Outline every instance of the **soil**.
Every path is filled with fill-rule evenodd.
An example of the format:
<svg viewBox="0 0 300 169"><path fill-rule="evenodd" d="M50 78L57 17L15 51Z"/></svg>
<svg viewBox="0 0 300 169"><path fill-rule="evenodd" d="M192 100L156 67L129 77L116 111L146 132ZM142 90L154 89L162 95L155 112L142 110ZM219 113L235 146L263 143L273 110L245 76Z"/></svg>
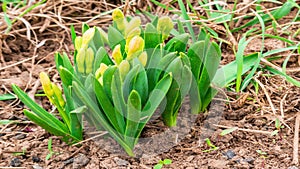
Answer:
<svg viewBox="0 0 300 169"><path fill-rule="evenodd" d="M11 167L32 168L36 169L47 168L151 168L161 160L166 159L172 159L172 164L163 166L166 168L215 168L219 169L226 168L280 168L297 169L299 165L293 163L295 121L300 109L300 89L286 81L283 77L271 75L266 71L262 70L257 77L257 81L262 82L257 93L254 85L250 84L244 92L236 93L233 86L220 91L211 104L207 112L197 115L190 115L187 99L180 112L178 126L170 129L165 127L157 116L146 127L142 134L142 138L136 149L137 157L128 157L111 138L104 134L101 138L89 139L98 135L87 126L85 130L85 140L81 145L70 146L31 122L23 114L24 105L17 100L0 101L0 120L13 120L14 123L0 125L0 168ZM39 7L23 17L31 24L32 30L27 31L23 23L19 21L15 24L9 34L0 34L0 94L11 93L11 83L16 84L32 96L41 90L38 78L39 72L44 71L50 74L52 81L59 83L59 78L55 69L54 58L54 52L59 51L71 54L73 48L68 28L72 22L79 34L81 22L97 17L88 24L104 27L111 22L107 15L99 19L96 14L114 8L117 3L81 2L76 3L49 1L44 5ZM289 75L299 81L299 55L293 55L288 62ZM222 44L222 65L235 60L231 45ZM265 40L266 51L286 47L285 43L272 39ZM261 39L256 38L249 43L246 53L252 53L260 50ZM35 97L35 100L50 112L54 109L44 97ZM280 67L289 53L282 53L282 58L271 62ZM276 135L271 135L276 130L275 123L276 118L280 118L282 127ZM48 139L52 139L52 148L54 152L49 160L45 158L49 154L48 145ZM219 135L225 128L239 127L238 129L223 136ZM143 3L139 2L134 6L129 7L130 11L144 8ZM205 141L206 137L218 148L212 151ZM244 30L232 35L236 40L246 31ZM158 7L155 12L160 15L168 12ZM287 17L280 20L280 24L290 22L291 18ZM54 15L61 12L60 7L63 7L64 14L60 17ZM33 15L37 13L47 15L54 21L43 16ZM292 32L297 30L300 26L290 28ZM219 37L232 41L226 35ZM300 38L296 36L293 40L297 43ZM291 15L298 11L294 9ZM3 31L5 27L0 27ZM94 8L95 4L98 8ZM219 25L224 29L223 25Z"/></svg>

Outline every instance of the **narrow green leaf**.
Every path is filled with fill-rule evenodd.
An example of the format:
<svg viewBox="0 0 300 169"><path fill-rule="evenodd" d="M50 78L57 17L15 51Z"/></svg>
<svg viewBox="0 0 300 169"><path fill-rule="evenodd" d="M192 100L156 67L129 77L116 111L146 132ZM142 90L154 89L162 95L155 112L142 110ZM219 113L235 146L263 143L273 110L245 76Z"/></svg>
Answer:
<svg viewBox="0 0 300 169"><path fill-rule="evenodd" d="M224 136L231 133L239 128L237 127L232 127L234 128L230 128L223 130L220 134L220 136Z"/></svg>
<svg viewBox="0 0 300 169"><path fill-rule="evenodd" d="M11 100L17 98L13 95L8 93L9 94L4 94L0 95L0 101Z"/></svg>
<svg viewBox="0 0 300 169"><path fill-rule="evenodd" d="M68 129L67 130L67 126L57 119L54 115L50 114L41 107L36 103L24 92L17 86L13 84L12 87L12 88L14 92L23 103L33 111L36 115L38 117L45 120L51 126L58 128L67 133Z"/></svg>
<svg viewBox="0 0 300 169"><path fill-rule="evenodd" d="M98 101L106 116L109 120L112 125L118 132L123 133L124 133L125 128L125 124L124 117L119 113L121 112L116 112L113 105L112 104L104 89L97 79L94 79L93 82L94 91L96 95Z"/></svg>
<svg viewBox="0 0 300 169"><path fill-rule="evenodd" d="M136 138L139 125L139 121L141 116L141 110L142 106L141 103L141 99L137 91L136 90L132 90L128 98L127 105L128 105L127 108L126 122L125 137L125 142L133 148L135 144L135 142L134 142Z"/></svg>
<svg viewBox="0 0 300 169"><path fill-rule="evenodd" d="M107 121L107 120L103 113L99 109L97 105L84 90L84 88L82 88L76 83L78 82L73 82L74 90L76 94L88 108L91 112L91 114L93 118L98 126L94 126L97 128L99 128L99 126L103 126L104 129L109 132L109 133L124 149L130 156L134 156L134 155L131 148L125 143L122 137L111 125L109 121Z"/></svg>

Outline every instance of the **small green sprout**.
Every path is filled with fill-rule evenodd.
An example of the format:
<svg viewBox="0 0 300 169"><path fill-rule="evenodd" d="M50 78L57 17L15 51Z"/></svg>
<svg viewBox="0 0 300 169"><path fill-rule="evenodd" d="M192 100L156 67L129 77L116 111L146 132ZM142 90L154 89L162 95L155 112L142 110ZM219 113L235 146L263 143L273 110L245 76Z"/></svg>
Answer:
<svg viewBox="0 0 300 169"><path fill-rule="evenodd" d="M209 138L206 138L205 140L207 145L211 148L209 149L201 151L204 152L209 152L214 151L219 149L220 148L212 144Z"/></svg>
<svg viewBox="0 0 300 169"><path fill-rule="evenodd" d="M48 141L48 149L49 153L47 155L45 159L46 159L47 162L53 155L58 155L59 153L58 152L54 152L52 148L52 139L51 137Z"/></svg>
<svg viewBox="0 0 300 169"><path fill-rule="evenodd" d="M165 165L170 165L172 162L172 160L168 159L163 159L165 160L161 160L158 162L159 163L155 165L154 168L155 169L160 169Z"/></svg>

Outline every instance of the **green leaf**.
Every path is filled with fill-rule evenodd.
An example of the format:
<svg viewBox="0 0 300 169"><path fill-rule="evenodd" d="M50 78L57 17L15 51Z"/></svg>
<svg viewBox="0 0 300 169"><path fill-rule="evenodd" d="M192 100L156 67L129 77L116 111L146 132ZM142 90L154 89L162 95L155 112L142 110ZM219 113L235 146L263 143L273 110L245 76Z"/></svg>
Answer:
<svg viewBox="0 0 300 169"><path fill-rule="evenodd" d="M103 63L107 65L114 65L114 63L109 56L105 48L104 47L100 47L97 52L96 51L95 58L93 68L93 73L95 73L100 66L101 63Z"/></svg>
<svg viewBox="0 0 300 169"><path fill-rule="evenodd" d="M0 101L11 100L17 98L13 95L8 93L9 94L4 94L0 95Z"/></svg>
<svg viewBox="0 0 300 169"><path fill-rule="evenodd" d="M212 82L215 86L222 88L224 87L231 82L235 80L237 75L233 72L236 72L237 68L237 62L235 61L223 66L217 70L216 74ZM255 63L256 59L257 61L258 56L257 54L253 54L243 58L243 69L242 74L246 73L247 71L251 69L251 68Z"/></svg>
<svg viewBox="0 0 300 169"><path fill-rule="evenodd" d="M70 28L71 32L71 35L72 41L75 47L75 40L77 36L75 30L74 26L72 24Z"/></svg>
<svg viewBox="0 0 300 169"><path fill-rule="evenodd" d="M63 141L67 142L68 144L69 139L67 138L73 138L75 140L80 141L75 138L72 137L68 131L64 131L63 128L60 128L56 126L51 124L50 121L46 120L45 120L41 117L40 117L36 114L33 112L29 111L25 109L24 108L24 113L26 117L35 123L39 126L46 130L48 132L57 136L62 136ZM54 120L60 121L54 117L50 120Z"/></svg>
<svg viewBox="0 0 300 169"><path fill-rule="evenodd" d="M49 126L54 127L65 132L65 133L69 133L68 132L67 126L60 121L53 115L49 113L42 108L36 103L24 92L18 87L17 86L13 84L12 87L12 88L14 92L23 103L33 111L35 116L46 121ZM33 114L32 112L31 114Z"/></svg>
<svg viewBox="0 0 300 169"><path fill-rule="evenodd" d="M86 112L87 111L87 107L86 106L82 106L80 107L79 107L75 109L70 112L70 119L71 117L70 124L71 128L70 129L71 134L79 140L82 140L83 131L82 130L82 114Z"/></svg>
<svg viewBox="0 0 300 169"><path fill-rule="evenodd" d="M119 70L117 69L112 79L111 85L111 89L112 95L113 104L115 107L116 111L122 113L122 116L126 117L125 116L127 113L126 104L124 99L123 92L122 83L120 75Z"/></svg>
<svg viewBox="0 0 300 169"><path fill-rule="evenodd" d="M145 70L141 65L141 69L140 70L134 79L132 86L132 89L136 90L139 94L139 95L141 98L142 105L145 105L143 104L147 101L148 95L148 82L147 75Z"/></svg>
<svg viewBox="0 0 300 169"><path fill-rule="evenodd" d="M153 114L160 104L163 99L166 95L171 85L172 81L172 76L169 74L167 74L159 81L151 93L150 92L149 98L144 107L142 110L142 115L140 122L141 120L140 126L139 124L139 129L137 137L139 137L140 134L145 125L149 120Z"/></svg>
<svg viewBox="0 0 300 169"><path fill-rule="evenodd" d="M173 37L170 41L169 39L168 43L165 45L164 49L169 52L184 52L186 51L187 43L189 39L190 35L186 33Z"/></svg>
<svg viewBox="0 0 300 169"><path fill-rule="evenodd" d="M95 32L94 36L92 40L96 50L97 50L101 47L104 47L104 42L100 33L98 29L95 27L94 30L95 28Z"/></svg>
<svg viewBox="0 0 300 169"><path fill-rule="evenodd" d="M121 52L124 53L125 49L125 44L126 42L123 35L115 28L111 26L108 29L108 37L109 45L111 49L114 49L115 46L119 44L121 45Z"/></svg>
<svg viewBox="0 0 300 169"><path fill-rule="evenodd" d="M160 164L156 164L154 167L154 169L161 169L163 166L163 164L159 163Z"/></svg>
<svg viewBox="0 0 300 169"><path fill-rule="evenodd" d="M106 94L111 101L112 99L112 94L111 89L112 79L115 72L117 68L116 66L111 66L107 68L102 77L103 77L103 87L106 93Z"/></svg>
<svg viewBox="0 0 300 169"><path fill-rule="evenodd" d="M268 66L266 66L266 70L267 70L274 74L279 75L283 77L289 82L298 87L300 87L300 82L293 78L282 72L272 68Z"/></svg>
<svg viewBox="0 0 300 169"><path fill-rule="evenodd" d="M164 164L168 165L172 163L172 160L170 159L164 159L163 162Z"/></svg>
<svg viewBox="0 0 300 169"><path fill-rule="evenodd" d="M123 90L123 95L125 100L128 100L129 95L132 89L132 85L136 76L137 76L140 71L141 67L141 65L137 64L139 65L135 65L127 74L125 78L122 86Z"/></svg>
<svg viewBox="0 0 300 169"><path fill-rule="evenodd" d="M103 126L104 129L109 132L109 133L124 149L130 156L133 156L134 155L131 148L126 144L118 132L112 127L110 123L102 112L98 107L96 103L91 99L89 95L85 92L84 88L80 87L81 86L76 83L78 82L73 82L74 90L77 96L82 99L82 102L87 106L90 111L90 114L95 122L94 124L100 125L94 127L99 128L99 126Z"/></svg>
<svg viewBox="0 0 300 169"><path fill-rule="evenodd" d="M220 136L224 136L231 133L239 128L237 127L232 127L234 128L230 128L223 130L220 134Z"/></svg>
<svg viewBox="0 0 300 169"><path fill-rule="evenodd" d="M125 142L126 142L133 148L135 144L135 142L134 142L136 138L139 125L139 121L141 116L141 110L142 106L141 103L141 99L137 91L136 90L132 90L128 98L127 105L128 105L127 108L126 122L125 137Z"/></svg>
<svg viewBox="0 0 300 169"><path fill-rule="evenodd" d="M158 34L157 30L153 24L149 23L147 24L146 25L144 34L145 48L145 49L149 49L153 48L153 49L158 45L162 42L161 41L159 33Z"/></svg>
<svg viewBox="0 0 300 169"><path fill-rule="evenodd" d="M0 125L5 125L13 123L15 123L15 121L13 120L0 120Z"/></svg>
<svg viewBox="0 0 300 169"><path fill-rule="evenodd" d="M93 87L98 101L106 116L109 120L111 124L118 132L123 133L124 133L125 128L125 124L124 117L118 112L114 109L114 107L111 102L104 89L97 79L94 78Z"/></svg>

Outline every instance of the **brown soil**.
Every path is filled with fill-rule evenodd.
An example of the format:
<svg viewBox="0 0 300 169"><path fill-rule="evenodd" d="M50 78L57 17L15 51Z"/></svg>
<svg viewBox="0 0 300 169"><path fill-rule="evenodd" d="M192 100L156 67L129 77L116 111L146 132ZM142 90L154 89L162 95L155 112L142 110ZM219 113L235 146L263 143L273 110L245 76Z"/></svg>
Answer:
<svg viewBox="0 0 300 169"><path fill-rule="evenodd" d="M295 169L300 166L292 163L293 157L293 143L296 117L299 113L300 99L300 89L289 83L279 76L268 76L268 72L261 72L257 79L262 85L256 94L254 84L249 85L244 93L236 93L229 90L221 91L211 104L208 112L195 116L190 116L187 104L182 107L180 118L179 127L171 129L165 128L159 118L155 118L146 128L142 136L149 139L142 139L136 150L138 156L135 158L126 156L123 151L117 150L117 144L109 138L87 140L79 146L71 146L67 145L41 128L30 122L22 113L24 105L17 100L0 101L0 120L13 120L17 123L0 125L0 168L11 166L29 168L124 168L151 168L162 159L171 159L173 164L164 166L168 168L283 168ZM59 18L54 15L62 4L55 1L50 1L44 6L39 7L24 17L31 25L33 29L29 38L23 23L19 20L8 35L0 34L0 94L11 93L11 84L13 83L24 89L32 96L41 89L38 80L38 74L42 71L48 72L54 82L59 82L59 78L54 66L53 54L57 51L71 53L73 48L67 27L73 22L79 33L81 22L87 21L101 12L114 8L113 4L81 2L74 4L67 3L63 5L64 18ZM222 45L223 57L222 64L232 61L234 57L231 46ZM286 44L273 40L265 41L266 50L285 47ZM299 55L293 55L288 62L288 67L292 70L299 68ZM259 50L261 41L256 38L249 45L246 52L250 53ZM105 16L101 19L95 19L88 24L92 25L104 26L110 23L109 17ZM50 112L53 108L44 97L35 97L36 101ZM283 128L274 136L270 135L275 129L275 118L281 119ZM52 146L54 153L50 160L45 160L48 153L48 141L51 137L53 141ZM240 129L224 136L220 136L221 131L232 126ZM206 137L219 149L206 152L209 148L205 142ZM280 67L288 54L282 54L282 59L271 62ZM129 8L133 10L142 9L144 5L140 2L135 6ZM299 80L299 71L290 71L291 76ZM95 136L86 127L85 139ZM46 17L34 15L36 13L47 15L56 20L47 20ZM154 12L161 14L168 13L160 8ZM284 23L291 21L288 17L280 21ZM232 35L237 39L243 32ZM171 138L175 137L179 136L175 143ZM266 153L260 155L257 150ZM292 27L291 32L298 29ZM231 42L230 38L224 37ZM94 8L95 4L98 8Z"/></svg>

